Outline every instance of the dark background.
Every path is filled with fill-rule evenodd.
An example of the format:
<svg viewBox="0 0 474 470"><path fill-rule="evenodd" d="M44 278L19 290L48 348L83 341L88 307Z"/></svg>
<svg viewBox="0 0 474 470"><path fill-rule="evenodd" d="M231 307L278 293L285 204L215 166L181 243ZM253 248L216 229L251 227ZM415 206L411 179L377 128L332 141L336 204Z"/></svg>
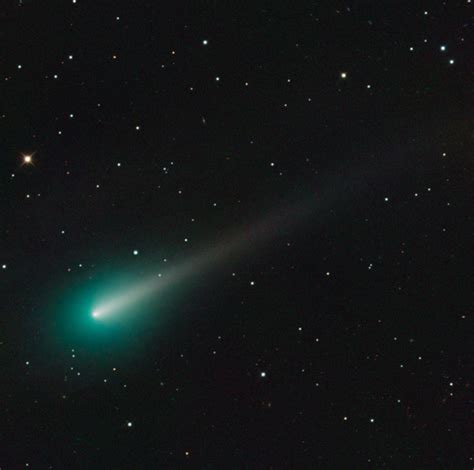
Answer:
<svg viewBox="0 0 474 470"><path fill-rule="evenodd" d="M3 3L0 13L0 460L1 469L32 468L473 468L472 323L473 297L473 62L474 4L464 1L193 2L24 0ZM79 329L77 320L89 316L87 295L116 276L132 273L135 280L155 265L158 273L202 246L210 246L220 234L256 220L279 207L288 195L305 196L321 192L321 202L303 227L270 239L237 259L174 288L157 312L99 331L93 321ZM33 165L23 164L22 155L33 153Z"/></svg>

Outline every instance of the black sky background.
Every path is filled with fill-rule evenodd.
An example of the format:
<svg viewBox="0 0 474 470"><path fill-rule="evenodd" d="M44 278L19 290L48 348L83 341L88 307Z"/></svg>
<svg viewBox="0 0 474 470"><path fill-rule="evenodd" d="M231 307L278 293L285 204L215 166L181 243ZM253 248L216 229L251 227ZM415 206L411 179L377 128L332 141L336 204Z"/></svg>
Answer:
<svg viewBox="0 0 474 470"><path fill-rule="evenodd" d="M157 2L91 1L63 2L26 0L6 4L0 13L0 267L1 316L0 329L0 467L5 468L369 468L472 468L472 460L473 158L473 5L465 1L305 2ZM261 218L297 194L302 201L312 194L322 195L312 217L298 229L286 233L169 293L157 310L96 338L92 321L88 329L76 330L69 318L78 309L76 290L96 288L121 272L138 277L155 264L162 273L199 247L213 244L225 232ZM22 165L22 154L33 153L33 165Z"/></svg>

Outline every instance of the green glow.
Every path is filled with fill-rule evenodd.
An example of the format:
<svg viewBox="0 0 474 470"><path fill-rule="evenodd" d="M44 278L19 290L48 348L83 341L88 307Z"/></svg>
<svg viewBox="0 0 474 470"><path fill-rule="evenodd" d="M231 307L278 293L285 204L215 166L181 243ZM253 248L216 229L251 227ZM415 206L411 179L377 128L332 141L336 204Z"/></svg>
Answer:
<svg viewBox="0 0 474 470"><path fill-rule="evenodd" d="M55 353L73 348L81 352L82 357L88 354L91 360L99 355L106 362L118 357L123 362L131 361L134 353L140 354L146 348L153 332L153 342L163 333L163 336L170 329L163 327L175 316L177 300L174 292L141 300L114 311L113 315L101 317L96 312L97 306L105 304L105 300L117 298L118 293L127 293L134 280L143 276L143 271L130 273L130 266L126 278L122 273L126 271L124 266L113 265L113 269L95 273L92 279L89 272L78 275L75 284L57 281L44 294L47 299L45 303L51 307L43 313L50 318L49 347L54 348ZM81 369L81 375L85 376L85 370ZM180 289L180 296L184 291Z"/></svg>

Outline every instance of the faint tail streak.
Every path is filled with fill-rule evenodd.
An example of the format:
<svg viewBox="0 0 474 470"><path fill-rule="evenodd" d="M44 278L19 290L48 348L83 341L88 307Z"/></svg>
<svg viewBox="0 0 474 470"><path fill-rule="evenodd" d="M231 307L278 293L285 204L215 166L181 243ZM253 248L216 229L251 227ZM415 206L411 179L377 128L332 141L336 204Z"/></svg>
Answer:
<svg viewBox="0 0 474 470"><path fill-rule="evenodd" d="M362 171L345 179L341 176L328 177L323 189L302 201L286 203L262 219L239 230L230 232L223 236L219 242L212 247L197 253L164 273L162 277L150 276L132 285L111 299L100 304L92 311L92 316L98 320L112 318L116 313L125 312L136 303L157 295L169 288L197 275L201 275L206 271L221 266L231 258L262 247L263 243L279 237L288 231L296 228L310 217L317 210L326 207L344 194L347 188L357 189L361 184L367 185L368 171Z"/></svg>

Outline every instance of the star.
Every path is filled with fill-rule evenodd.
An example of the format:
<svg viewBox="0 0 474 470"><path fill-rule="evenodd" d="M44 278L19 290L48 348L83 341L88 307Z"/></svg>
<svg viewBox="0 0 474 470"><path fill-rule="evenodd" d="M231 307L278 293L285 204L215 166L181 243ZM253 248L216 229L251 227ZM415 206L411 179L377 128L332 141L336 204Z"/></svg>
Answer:
<svg viewBox="0 0 474 470"><path fill-rule="evenodd" d="M23 154L23 164L29 165L33 163L33 154Z"/></svg>

